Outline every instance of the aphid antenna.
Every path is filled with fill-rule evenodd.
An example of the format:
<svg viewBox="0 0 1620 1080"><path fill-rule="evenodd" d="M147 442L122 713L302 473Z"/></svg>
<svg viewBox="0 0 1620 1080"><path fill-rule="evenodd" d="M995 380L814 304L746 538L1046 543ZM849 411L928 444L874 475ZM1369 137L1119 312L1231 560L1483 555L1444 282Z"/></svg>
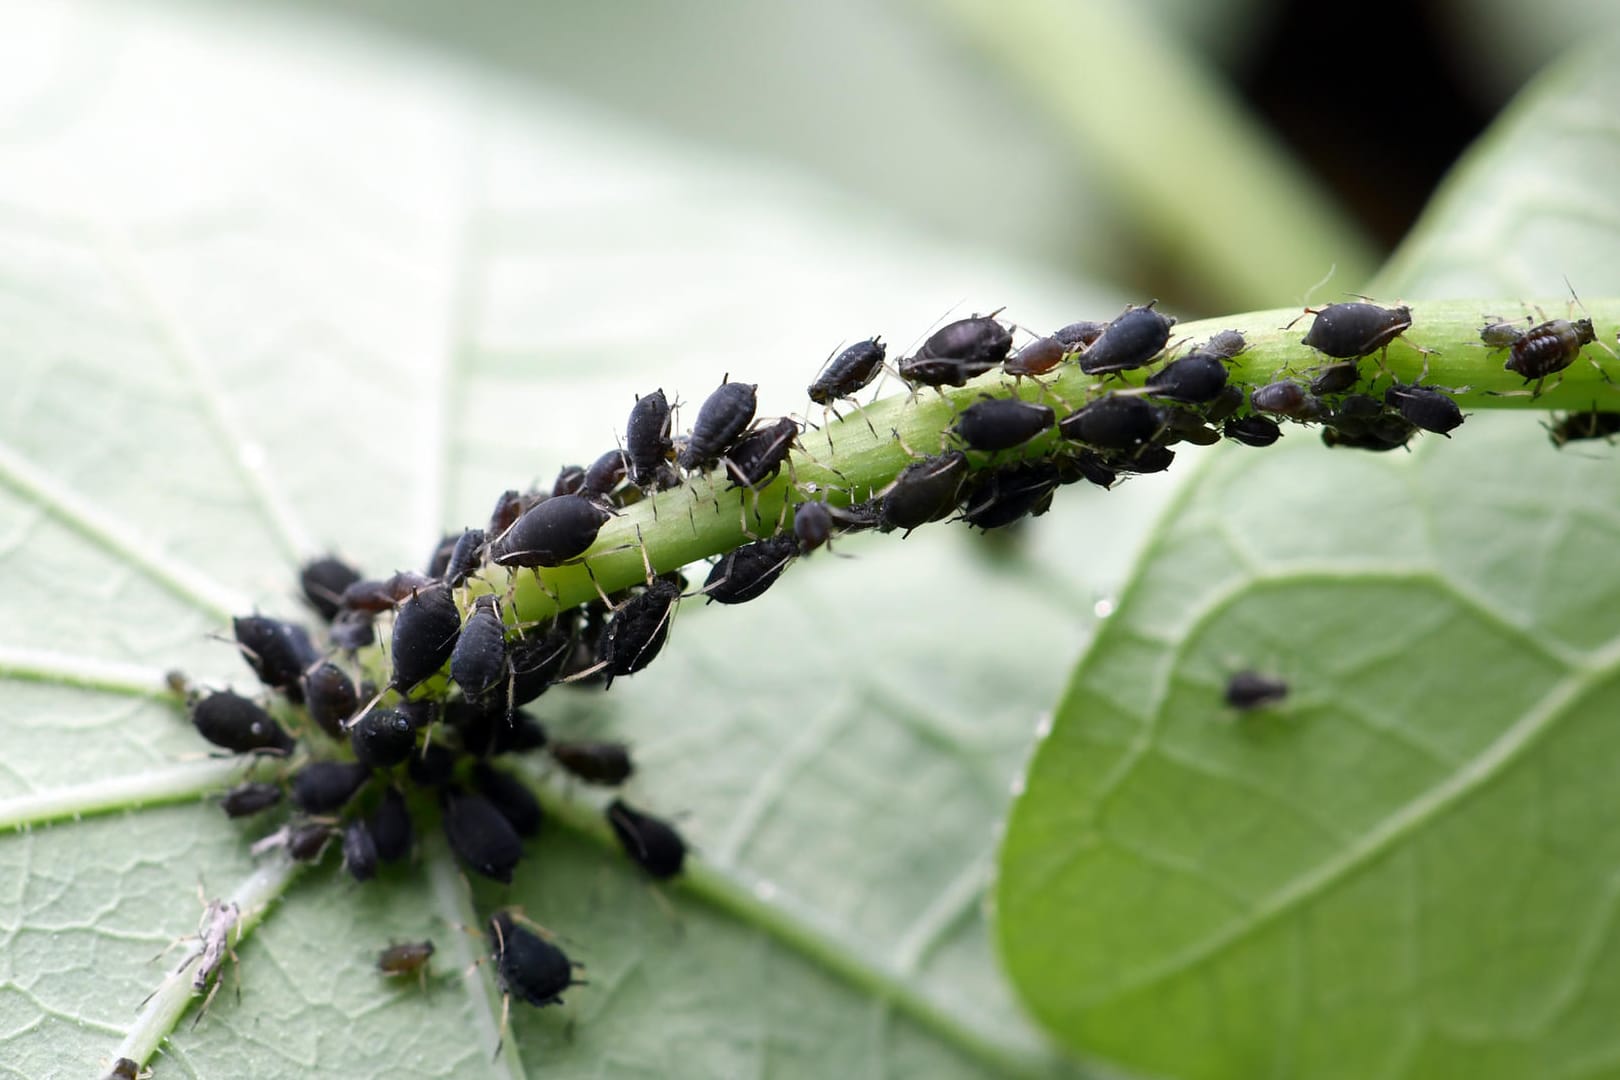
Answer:
<svg viewBox="0 0 1620 1080"><path fill-rule="evenodd" d="M1331 264L1325 275L1305 291L1301 298L1300 302L1309 309L1311 298L1318 290L1327 286L1336 274L1337 266L1336 262Z"/></svg>

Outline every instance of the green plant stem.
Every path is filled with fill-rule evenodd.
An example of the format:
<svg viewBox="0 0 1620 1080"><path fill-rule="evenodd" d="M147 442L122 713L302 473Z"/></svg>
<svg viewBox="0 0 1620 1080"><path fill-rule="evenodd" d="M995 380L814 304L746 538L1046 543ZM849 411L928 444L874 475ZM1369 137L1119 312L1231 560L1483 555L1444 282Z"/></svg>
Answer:
<svg viewBox="0 0 1620 1080"><path fill-rule="evenodd" d="M772 534L787 517L789 503L826 496L833 503L860 502L883 490L916 455L936 453L951 442L948 430L958 412L984 395L1015 396L1052 403L1060 416L1110 388L1138 387L1149 373L1141 369L1104 382L1068 364L1043 384L991 372L961 388L891 396L805 434L785 473L754 494L730 489L716 470L627 508L606 525L582 562L543 571L490 569L472 591L514 591L516 618L530 622L645 581L647 565L660 574L729 551L752 538ZM1586 360L1588 356L1619 372L1620 364L1594 344L1563 373L1548 380L1540 396L1530 397L1523 378L1503 368L1506 352L1485 349L1477 334L1486 314L1512 319L1539 308L1553 318L1565 315L1566 299L1531 301L1508 299L1412 303L1413 328L1382 356L1362 359L1362 388L1381 394L1392 378L1450 389L1464 409L1620 409L1620 390ZM1243 331L1251 347L1231 365L1230 381L1250 388L1290 375L1302 377L1333 361L1300 344L1312 317L1290 307L1176 325L1172 342L1199 342L1226 328ZM1054 431L1031 442L1017 454L971 455L976 467L1046 454L1060 441ZM1620 299L1585 301L1605 346L1620 315ZM1289 426L1290 437L1317 438L1310 428ZM1366 451L1322 448L1324 453L1354 454ZM1467 443L1467 425L1456 432L1456 441Z"/></svg>

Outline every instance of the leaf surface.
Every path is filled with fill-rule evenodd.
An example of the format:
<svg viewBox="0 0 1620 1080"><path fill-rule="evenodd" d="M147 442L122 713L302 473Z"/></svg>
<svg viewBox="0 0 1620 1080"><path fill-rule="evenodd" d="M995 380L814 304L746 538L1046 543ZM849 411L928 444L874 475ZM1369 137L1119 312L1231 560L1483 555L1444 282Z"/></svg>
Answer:
<svg viewBox="0 0 1620 1080"><path fill-rule="evenodd" d="M1224 452L1156 531L1115 615L1079 664L1010 819L996 896L999 943L1017 989L1047 1026L1077 1050L1150 1072L1181 1077L1548 1077L1612 1075L1620 1047L1606 1018L1620 1001L1613 878L1620 813L1608 775L1620 747L1611 719L1620 703L1620 580L1613 554L1620 504L1613 448L1594 442L1556 452L1528 417L1473 417L1451 442L1426 437L1411 455L1328 452L1303 429L1269 453ZM1563 273L1594 294L1620 287L1612 256L1618 205L1605 176L1620 147L1612 121L1620 90L1611 66L1594 51L1573 58L1534 84L1454 174L1378 288L1413 298L1557 291ZM1245 667L1285 677L1292 691L1280 707L1240 716L1222 704L1226 677Z"/></svg>

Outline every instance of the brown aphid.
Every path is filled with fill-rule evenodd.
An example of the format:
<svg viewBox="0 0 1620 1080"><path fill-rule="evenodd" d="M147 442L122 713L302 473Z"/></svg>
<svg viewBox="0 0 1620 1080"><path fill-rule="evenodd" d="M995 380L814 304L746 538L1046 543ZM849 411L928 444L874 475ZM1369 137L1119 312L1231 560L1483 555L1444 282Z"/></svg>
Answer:
<svg viewBox="0 0 1620 1080"><path fill-rule="evenodd" d="M1597 340L1591 319L1584 318L1579 320L1553 319L1533 326L1512 343L1504 368L1522 376L1526 383L1535 382L1532 398L1539 396L1545 379L1568 368L1580 354L1582 347Z"/></svg>
<svg viewBox="0 0 1620 1080"><path fill-rule="evenodd" d="M378 953L377 969L385 975L393 977L416 975L421 986L425 990L428 964L436 949L431 939L418 942L395 943Z"/></svg>

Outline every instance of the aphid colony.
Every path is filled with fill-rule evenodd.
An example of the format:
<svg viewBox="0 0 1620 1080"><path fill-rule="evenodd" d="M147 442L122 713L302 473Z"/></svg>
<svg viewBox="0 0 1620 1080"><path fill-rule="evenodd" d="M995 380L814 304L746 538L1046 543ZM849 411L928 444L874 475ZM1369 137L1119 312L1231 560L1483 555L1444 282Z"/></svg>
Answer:
<svg viewBox="0 0 1620 1080"><path fill-rule="evenodd" d="M727 379L701 404L690 432L676 437L673 408L661 388L635 399L621 444L586 466L564 467L548 490L504 491L486 523L444 536L423 569L372 579L334 557L313 560L300 573L301 592L326 625L323 635L257 613L233 620L235 643L264 688L285 701L276 711L229 689L191 695L188 709L197 733L226 752L277 758L276 779L244 781L223 794L221 806L233 819L265 814L289 802L292 812L253 847L313 863L336 845L347 873L361 883L412 854L418 828L431 818L468 871L508 884L545 815L533 790L506 762L533 753L583 784L619 787L634 774L629 747L617 742L556 741L527 707L561 681L611 685L646 668L663 650L679 600L697 594L724 605L750 602L765 593L791 563L842 534L865 530L907 532L950 516L986 531L1047 511L1057 488L1082 480L1107 489L1123 475L1166 470L1180 441L1204 446L1224 438L1256 448L1277 442L1284 422L1320 424L1326 444L1387 452L1422 430L1446 435L1464 420L1455 402L1438 387L1395 382L1374 393L1383 369L1363 383L1362 360L1383 354L1411 325L1410 309L1356 301L1319 308L1302 343L1324 362L1246 392L1228 374L1248 346L1242 334L1228 330L1180 351L1170 340L1175 321L1148 305L1131 307L1109 322L1076 322L1015 348L1014 330L991 314L942 326L896 366L911 388L956 386L1000 368L1017 385L1032 379L1045 401L987 394L958 411L936 454L919 454L882 490L830 491L788 486L790 510L772 531L719 556L696 591L679 572L647 573L644 583L530 624L519 621L508 593L483 580L579 562L622 508L706 473L755 492L786 468L804 427L792 417L755 421L755 386ZM538 1006L560 1002L577 969L561 948L501 911L486 927L498 981L509 995ZM1593 336L1590 322L1553 320L1525 329L1493 322L1481 332L1487 346L1512 350L1507 367L1538 383L1570 365ZM671 824L615 797L602 813L627 858L656 880L681 874L688 846ZM830 409L867 386L887 367L886 347L876 336L839 351L808 386L809 399ZM1040 378L1071 362L1099 382L1078 405L1058 399ZM378 966L389 974L420 974L434 947L424 942L385 949ZM1560 422L1554 441L1608 436L1620 430L1611 413ZM1227 688L1228 703L1246 709L1274 700L1284 691L1259 679ZM369 680L360 653L373 661L381 623L388 637L386 675ZM1108 379L1157 364L1141 386L1108 387Z"/></svg>

